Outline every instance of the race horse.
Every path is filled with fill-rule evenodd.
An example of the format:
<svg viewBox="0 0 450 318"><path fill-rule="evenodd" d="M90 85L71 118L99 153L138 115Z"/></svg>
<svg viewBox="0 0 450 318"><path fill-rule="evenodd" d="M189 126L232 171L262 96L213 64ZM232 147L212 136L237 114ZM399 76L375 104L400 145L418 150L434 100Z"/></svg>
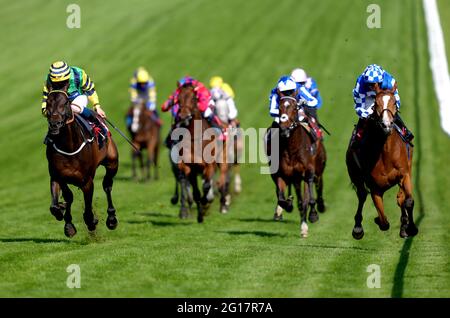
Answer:
<svg viewBox="0 0 450 318"><path fill-rule="evenodd" d="M134 146L140 151L132 150L132 178L137 180L136 167L136 160L139 160L141 171L141 178L144 180L150 180L151 174L150 170L153 165L154 169L154 178L158 180L158 166L157 168L160 142L160 127L151 117L151 111L147 109L145 100L143 99L129 107L128 114L132 117L132 122L128 129ZM144 166L142 150L147 150L147 158Z"/></svg>
<svg viewBox="0 0 450 318"><path fill-rule="evenodd" d="M234 186L234 193L239 194L242 190L242 182L240 174L240 169L239 162L242 156L243 147L243 143L241 129L237 127L229 127L228 131L227 154L229 159L228 161L230 165L227 176L227 188L232 178L232 173L234 176L233 180ZM229 108L228 104L226 100L222 98L216 101L214 109L215 113L220 120L225 124L229 124Z"/></svg>
<svg viewBox="0 0 450 318"><path fill-rule="evenodd" d="M375 92L374 113L367 121L363 139L358 150L352 147L352 139L346 153L346 161L348 173L355 188L358 199L358 206L355 218L355 223L352 233L353 237L358 240L365 236L362 224L362 210L369 191L378 214L374 221L383 232L389 229L389 222L384 212L383 199L384 192L396 185L400 186L397 195L397 203L401 210L401 219L400 236L404 238L416 235L419 231L414 223L413 214L414 203L412 179L411 175L412 167L413 149L411 144L403 140L394 121L397 111L395 96L396 84L391 90L383 90L375 84Z"/></svg>
<svg viewBox="0 0 450 318"><path fill-rule="evenodd" d="M63 90L53 90L49 92L46 106L48 126L48 134L46 138L46 152L50 177L51 200L50 211L58 221L65 220L64 232L67 237L73 237L77 231L72 221L71 208L73 201L73 194L68 185L74 185L81 189L84 195L84 212L83 217L89 231L95 231L98 221L92 210L92 202L94 190L94 176L99 165L103 165L106 169L106 173L103 179L103 188L106 194L108 203L106 225L111 230L115 229L118 224L111 194L113 185L113 179L118 170L118 154L117 147L109 134L100 147L99 140L100 136L90 135L89 128L84 126L73 112L70 103L67 93ZM59 202L60 190L65 202Z"/></svg>
<svg viewBox="0 0 450 318"><path fill-rule="evenodd" d="M176 144L177 150L180 154L178 162L178 169L180 170L181 198L180 217L184 218L188 217L188 208L186 204L188 200L189 192L188 184L191 184L193 199L197 206L197 222L202 223L207 210L213 199L209 196L216 165L219 165L220 175L219 181L220 203L220 211L226 208L226 190L225 183L228 166L224 159L227 154L223 151L225 142L221 147L218 141L218 134L208 134L211 138L205 138L206 133L213 131L208 122L202 115L198 107L195 89L192 85L185 85L182 88L178 97L179 106L179 110L176 122L176 127L186 129L180 133L184 136L181 141ZM200 192L197 181L198 176L202 177L202 186L203 194ZM204 158L205 148L210 149L209 158Z"/></svg>
<svg viewBox="0 0 450 318"><path fill-rule="evenodd" d="M316 208L316 204L315 195L313 189L313 183L316 187L318 208L319 212L325 212L325 207L323 197L323 173L325 168L326 156L324 145L320 139L314 140L312 136L309 132L310 128L307 122L308 119L302 107L294 96L294 94L280 97L279 116L280 121L278 129L271 129L272 134L266 148L272 165L274 160L278 160L278 169L273 171L271 175L276 187L277 203L275 210L274 220L282 220L282 209L291 213L293 209L292 196L290 196L291 186L294 186L297 197L297 202L301 220L300 233L302 238L308 236L307 214L309 205L309 211L308 220L312 223L317 222L319 217ZM269 153L272 142L279 142L278 153ZM289 189L289 196L287 200L285 195L286 189ZM304 188L303 195L301 190L302 180L304 184Z"/></svg>

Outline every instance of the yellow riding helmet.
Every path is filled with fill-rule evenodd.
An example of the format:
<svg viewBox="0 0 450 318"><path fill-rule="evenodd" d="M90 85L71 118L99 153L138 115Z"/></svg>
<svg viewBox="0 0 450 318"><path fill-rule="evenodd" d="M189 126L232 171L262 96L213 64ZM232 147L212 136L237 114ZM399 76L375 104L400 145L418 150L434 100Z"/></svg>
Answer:
<svg viewBox="0 0 450 318"><path fill-rule="evenodd" d="M222 89L226 94L232 98L236 97L235 96L234 92L230 85L226 83L223 83L222 88Z"/></svg>
<svg viewBox="0 0 450 318"><path fill-rule="evenodd" d="M52 82L59 82L67 80L70 78L70 67L63 61L57 61L52 64L51 64L49 72L50 78Z"/></svg>
<svg viewBox="0 0 450 318"><path fill-rule="evenodd" d="M141 67L137 69L136 74L136 79L138 83L146 83L148 82L150 77L148 72L142 67Z"/></svg>
<svg viewBox="0 0 450 318"><path fill-rule="evenodd" d="M216 87L217 87L221 88L223 84L223 80L222 78L218 76L215 76L210 79L210 86L211 88Z"/></svg>

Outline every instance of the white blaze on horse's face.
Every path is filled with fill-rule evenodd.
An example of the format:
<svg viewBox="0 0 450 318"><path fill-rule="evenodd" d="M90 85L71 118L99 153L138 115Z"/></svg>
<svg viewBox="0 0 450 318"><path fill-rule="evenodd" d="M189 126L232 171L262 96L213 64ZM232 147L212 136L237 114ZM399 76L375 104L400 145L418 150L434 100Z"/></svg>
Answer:
<svg viewBox="0 0 450 318"><path fill-rule="evenodd" d="M132 132L136 133L139 127L139 118L141 111L142 110L138 107L134 107L133 112L133 118L131 128Z"/></svg>
<svg viewBox="0 0 450 318"><path fill-rule="evenodd" d="M391 99L391 97L390 95L386 95L382 97L383 103L383 115L382 119L385 126L385 127L390 128L392 124L391 121L391 119L389 117L389 112L387 111L390 99Z"/></svg>
<svg viewBox="0 0 450 318"><path fill-rule="evenodd" d="M289 118L287 114L282 114L280 117L280 121L284 123L284 122L288 121Z"/></svg>

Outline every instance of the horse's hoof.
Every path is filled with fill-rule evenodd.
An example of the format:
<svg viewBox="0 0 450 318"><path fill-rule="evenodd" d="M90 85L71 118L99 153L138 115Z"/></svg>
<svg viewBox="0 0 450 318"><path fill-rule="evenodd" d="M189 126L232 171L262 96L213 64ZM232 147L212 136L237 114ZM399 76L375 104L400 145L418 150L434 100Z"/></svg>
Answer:
<svg viewBox="0 0 450 318"><path fill-rule="evenodd" d="M77 232L77 231L75 227L72 223L66 223L64 227L64 233L67 237L72 238Z"/></svg>
<svg viewBox="0 0 450 318"><path fill-rule="evenodd" d="M118 225L118 221L116 217L114 216L108 216L107 220L106 221L106 225L109 230L113 230L116 229L117 225Z"/></svg>
<svg viewBox="0 0 450 318"><path fill-rule="evenodd" d="M173 196L170 200L170 201L172 205L176 205L178 202L178 196Z"/></svg>
<svg viewBox="0 0 450 318"><path fill-rule="evenodd" d="M59 206L52 206L51 208L50 206L50 211L53 216L59 221L62 221L64 217L64 216Z"/></svg>
<svg viewBox="0 0 450 318"><path fill-rule="evenodd" d="M94 223L90 223L92 224L86 224L87 228L89 232L92 232L96 230L96 224Z"/></svg>
<svg viewBox="0 0 450 318"><path fill-rule="evenodd" d="M317 203L317 209L320 213L324 213L326 210L326 208L323 200L318 200Z"/></svg>
<svg viewBox="0 0 450 318"><path fill-rule="evenodd" d="M202 215L199 215L197 218L197 222L199 223L203 223L204 219Z"/></svg>
<svg viewBox="0 0 450 318"><path fill-rule="evenodd" d="M225 205L221 207L220 212L221 214L225 214L228 213L228 207Z"/></svg>
<svg viewBox="0 0 450 318"><path fill-rule="evenodd" d="M273 218L275 222L276 221L280 221L283 220L283 216L284 215L280 214L275 213Z"/></svg>
<svg viewBox="0 0 450 318"><path fill-rule="evenodd" d="M318 221L319 220L319 216L317 212L313 211L314 212L310 212L308 218L308 220L312 223L314 223Z"/></svg>
<svg viewBox="0 0 450 318"><path fill-rule="evenodd" d="M418 234L418 229L414 224L410 224L406 229L406 234L407 232L408 236L414 236Z"/></svg>
<svg viewBox="0 0 450 318"><path fill-rule="evenodd" d="M364 234L363 227L354 227L352 233L353 238L357 240L359 240L363 238Z"/></svg>
<svg viewBox="0 0 450 318"><path fill-rule="evenodd" d="M293 211L293 207L292 200L279 200L278 203L279 206L287 212L290 213Z"/></svg>
<svg viewBox="0 0 450 318"><path fill-rule="evenodd" d="M182 219L187 219L189 216L189 211L186 207L182 207L180 210L179 214L179 218Z"/></svg>
<svg viewBox="0 0 450 318"><path fill-rule="evenodd" d="M402 228L401 229L399 234L401 238L407 238L409 236L406 231L406 229Z"/></svg>
<svg viewBox="0 0 450 318"><path fill-rule="evenodd" d="M228 194L225 196L225 204L226 206L230 206L231 204L231 196L232 195Z"/></svg>
<svg viewBox="0 0 450 318"><path fill-rule="evenodd" d="M389 222L383 223L381 222L379 217L376 217L374 220L375 223L379 226L380 230L385 231L387 231L390 227L390 226Z"/></svg>
<svg viewBox="0 0 450 318"><path fill-rule="evenodd" d="M300 233L302 238L304 238L308 237L308 226L306 222L302 222L301 226L301 230Z"/></svg>

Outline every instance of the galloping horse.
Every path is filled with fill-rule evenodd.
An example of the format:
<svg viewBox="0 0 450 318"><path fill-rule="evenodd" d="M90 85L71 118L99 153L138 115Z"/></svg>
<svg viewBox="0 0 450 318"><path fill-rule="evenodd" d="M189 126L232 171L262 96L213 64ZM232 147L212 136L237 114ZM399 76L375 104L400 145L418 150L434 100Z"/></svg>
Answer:
<svg viewBox="0 0 450 318"><path fill-rule="evenodd" d="M411 173L413 150L410 144L403 141L394 124L394 119L397 111L394 93L397 88L396 84L391 90L382 90L377 84L375 87L376 95L373 115L368 121L363 142L358 152L353 149L350 143L346 155L346 162L349 175L352 182L355 187L359 202L355 218L355 223L352 234L355 239L361 239L364 234L362 223L362 210L369 190L378 214L374 221L382 231L389 230L389 223L384 213L383 200L383 193L394 186L399 184L399 191L397 195L397 202L401 210L401 220L400 237L416 236L418 230L414 223L413 214L414 200L412 194L413 190Z"/></svg>
<svg viewBox="0 0 450 318"><path fill-rule="evenodd" d="M199 223L203 222L204 217L207 209L212 200L208 195L212 185L212 180L216 165L219 164L220 170L219 189L221 196L221 203L220 210L226 208L226 198L225 185L227 170L227 163L223 159L221 164L217 162L218 156L226 156L225 152L218 153L216 150L224 150L222 149L217 149L217 135L209 140L204 138L205 131L212 126L203 117L197 105L197 99L195 90L192 85L185 85L181 90L179 97L179 110L177 124L178 127L186 128L190 134L190 138L186 138L188 134L184 134L183 140L177 144L182 150L178 167L182 174L181 181L181 200L180 217L184 218L188 216L188 210L186 203L188 196L188 181L192 187L194 201L197 203L197 219ZM201 175L203 180L203 195L201 195L197 182L197 175ZM207 146L211 151L211 158L206 159L203 155Z"/></svg>
<svg viewBox="0 0 450 318"><path fill-rule="evenodd" d="M103 188L106 193L108 203L106 225L111 231L117 227L116 211L113 205L111 195L114 177L118 170L118 152L115 144L110 135L101 148L96 137L88 138L89 132L75 119L67 93L63 90L54 90L49 92L46 109L47 110L48 130L46 154L49 166L51 197L52 197L50 211L58 221L65 220L64 234L68 237L73 237L77 231L72 221L71 208L73 200L73 195L68 185L75 185L83 191L85 204L83 217L89 231L94 231L98 222L92 211L92 203L94 188L94 177L98 166L103 165L106 169L106 173L103 179ZM61 190L65 202L58 202Z"/></svg>
<svg viewBox="0 0 450 318"><path fill-rule="evenodd" d="M136 159L138 159L140 164L142 177L145 181L150 179L150 167L154 165L154 173L155 179L158 179L158 168L157 168L160 140L160 126L151 119L151 112L147 109L145 101L142 100L131 106L127 114L132 114L132 123L129 130L133 143L139 151L139 152L132 150L132 176L135 180L137 178L136 171ZM145 165L143 163L142 150L147 149L147 159Z"/></svg>
<svg viewBox="0 0 450 318"><path fill-rule="evenodd" d="M292 197L285 199L285 189L293 185L296 191L298 208L300 213L301 221L301 237L307 237L308 233L308 227L306 219L309 204L310 209L308 218L311 223L318 221L318 215L315 209L316 202L313 190L313 183L317 184L316 185L319 204L318 208L323 212L325 208L323 201L322 194L323 185L322 176L325 167L326 157L325 150L322 142L318 140L314 142L311 138L307 130L309 128L306 123L302 121L306 116L302 107L299 107L295 96L282 96L280 100L279 112L280 116L280 123L279 136L273 135L270 142L275 142L279 139L279 155L278 153L279 166L278 170L271 175L276 187L276 192L278 200L274 217L275 220L281 220L282 208L288 212L293 211ZM304 181L304 192L303 197L301 191L301 182ZM274 157L278 154L271 154L271 160L273 163Z"/></svg>
<svg viewBox="0 0 450 318"><path fill-rule="evenodd" d="M228 137L229 142L227 142L227 146L228 158L230 158L234 161L230 162L229 172L227 175L227 187L230 182L232 177L230 173L234 172L234 193L239 194L242 190L242 183L240 173L240 169L239 162L242 155L243 147L243 143L241 131L240 129L227 129L231 133ZM224 99L218 99L215 104L215 113L220 120L225 124L229 122L229 107L227 101Z"/></svg>

